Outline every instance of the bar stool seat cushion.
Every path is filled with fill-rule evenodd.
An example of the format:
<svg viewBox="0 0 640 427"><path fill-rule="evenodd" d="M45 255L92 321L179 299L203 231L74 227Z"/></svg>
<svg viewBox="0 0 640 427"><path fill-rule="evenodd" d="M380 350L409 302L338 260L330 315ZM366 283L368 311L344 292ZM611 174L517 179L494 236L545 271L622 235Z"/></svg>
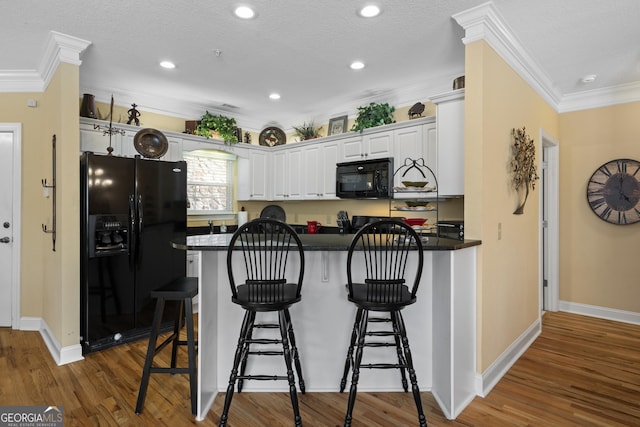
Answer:
<svg viewBox="0 0 640 427"><path fill-rule="evenodd" d="M178 300L190 297L195 297L198 292L198 279L195 277L182 277L174 280L169 283L168 284L150 292L150 296L153 298L163 298L166 300Z"/></svg>
<svg viewBox="0 0 640 427"><path fill-rule="evenodd" d="M348 298L349 301L362 308L373 311L388 311L399 310L406 306L413 304L417 300L406 285L399 285L394 292L389 292L389 286L382 284L364 283L353 283L353 293Z"/></svg>
<svg viewBox="0 0 640 427"><path fill-rule="evenodd" d="M291 305L301 300L301 296L298 293L298 283L274 283L264 282L262 283L252 282L248 284L237 285L237 295L231 299L233 302L240 305L245 308L256 311L275 311L287 308Z"/></svg>

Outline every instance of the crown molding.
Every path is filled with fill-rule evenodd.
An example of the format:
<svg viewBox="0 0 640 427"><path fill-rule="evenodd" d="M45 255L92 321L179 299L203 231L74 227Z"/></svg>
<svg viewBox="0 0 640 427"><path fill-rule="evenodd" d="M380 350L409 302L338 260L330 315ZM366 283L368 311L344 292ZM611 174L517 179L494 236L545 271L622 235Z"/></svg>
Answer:
<svg viewBox="0 0 640 427"><path fill-rule="evenodd" d="M0 92L43 92L47 87L60 63L67 63L78 66L81 65L80 54L92 43L85 40L53 31L50 31L46 46L45 51L38 70L0 70Z"/></svg>
<svg viewBox="0 0 640 427"><path fill-rule="evenodd" d="M640 82L636 82L627 84L604 88L578 92L563 96L562 100L559 105L558 112L563 113L610 106L620 104L640 101Z"/></svg>
<svg viewBox="0 0 640 427"><path fill-rule="evenodd" d="M465 36L462 41L465 45L480 40L485 41L558 113L563 113L587 109L603 107L624 103L640 101L640 82L579 92L563 95L556 89L551 79L527 51L506 24L504 19L495 8L492 2L488 2L451 16L465 31Z"/></svg>
<svg viewBox="0 0 640 427"><path fill-rule="evenodd" d="M551 80L544 71L523 46L506 24L504 19L495 8L492 2L488 2L451 16L465 31L465 36L462 40L465 45L480 40L484 40L553 108L557 110L562 95L554 88Z"/></svg>

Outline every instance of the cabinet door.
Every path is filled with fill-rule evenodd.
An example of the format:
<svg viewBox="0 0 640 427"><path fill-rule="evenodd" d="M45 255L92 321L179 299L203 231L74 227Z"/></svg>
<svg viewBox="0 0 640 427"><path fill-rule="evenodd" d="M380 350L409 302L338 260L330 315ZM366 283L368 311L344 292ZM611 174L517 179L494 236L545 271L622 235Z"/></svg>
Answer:
<svg viewBox="0 0 640 427"><path fill-rule="evenodd" d="M92 129L92 128L81 126L80 131L80 147L81 151L88 151L99 154L108 154L108 149L111 141L111 146L113 149L113 155L121 155L121 144L122 136L118 134L110 136L105 134L101 131Z"/></svg>
<svg viewBox="0 0 640 427"><path fill-rule="evenodd" d="M363 140L362 136L356 136L354 137L347 138L341 141L343 154L342 160L345 162L361 160L364 159L364 153Z"/></svg>
<svg viewBox="0 0 640 427"><path fill-rule="evenodd" d="M393 156L394 139L394 131L386 131L384 132L380 132L368 134L363 137L363 146L365 151L364 154L365 159L371 159L391 157Z"/></svg>
<svg viewBox="0 0 640 427"><path fill-rule="evenodd" d="M412 160L424 159L423 140L422 126L419 126L406 128L395 130L394 141L394 168L395 172L394 179L394 186L401 186L403 181L424 181L425 179L417 169L406 166L412 164Z"/></svg>
<svg viewBox="0 0 640 427"><path fill-rule="evenodd" d="M299 149L291 149L287 151L287 156L286 173L288 186L287 197L288 200L300 200L304 198L304 186L303 177L306 171L303 171L303 150L298 148Z"/></svg>
<svg viewBox="0 0 640 427"><path fill-rule="evenodd" d="M305 185L304 198L308 200L315 199L336 199L336 194L335 190L336 184L335 179L336 163L342 160L339 154L339 142L331 142L326 144L311 146L307 146L304 152L304 175L302 180Z"/></svg>
<svg viewBox="0 0 640 427"><path fill-rule="evenodd" d="M303 156L304 160L304 198L309 200L321 198L323 183L323 170L324 168L323 161L321 157L321 149L319 145L314 145L312 146L307 146Z"/></svg>
<svg viewBox="0 0 640 427"><path fill-rule="evenodd" d="M340 146L338 142L323 144L322 147L322 155L320 164L322 169L321 180L322 178L321 197L325 199L336 199L336 165L341 157L340 150Z"/></svg>
<svg viewBox="0 0 640 427"><path fill-rule="evenodd" d="M288 187L288 177L286 172L287 166L287 152L284 150L273 153L272 158L273 166L272 170L273 184L272 194L274 200L283 200L287 197Z"/></svg>
<svg viewBox="0 0 640 427"><path fill-rule="evenodd" d="M302 180L302 166L303 158L301 149L289 149L277 151L273 153L273 171L272 173L274 185L272 194L274 200L298 200L303 198L304 186Z"/></svg>
<svg viewBox="0 0 640 427"><path fill-rule="evenodd" d="M256 150L250 153L250 157L249 161L250 165L250 194L249 196L250 200L267 200L269 196L268 189L268 181L267 177L268 167L268 153Z"/></svg>
<svg viewBox="0 0 640 427"><path fill-rule="evenodd" d="M197 251L187 251L186 260L187 264L186 269L186 275L189 277L198 277L199 273L200 253Z"/></svg>
<svg viewBox="0 0 640 427"><path fill-rule="evenodd" d="M464 90L460 90L434 97L433 101L437 106L437 138L438 142L437 159L439 190L439 195L464 195Z"/></svg>

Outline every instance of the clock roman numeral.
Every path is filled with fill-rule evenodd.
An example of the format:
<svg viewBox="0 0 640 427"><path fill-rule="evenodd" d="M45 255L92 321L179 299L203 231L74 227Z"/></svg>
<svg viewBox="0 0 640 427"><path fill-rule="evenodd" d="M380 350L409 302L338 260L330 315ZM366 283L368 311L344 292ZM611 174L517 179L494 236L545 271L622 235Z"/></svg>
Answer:
<svg viewBox="0 0 640 427"><path fill-rule="evenodd" d="M605 183L598 181L594 179L590 179L589 183L592 184L594 184L599 185L604 187L605 185Z"/></svg>
<svg viewBox="0 0 640 427"><path fill-rule="evenodd" d="M600 171L606 175L608 177L610 177L612 174L610 170L608 169L606 165L603 165L600 169Z"/></svg>
<svg viewBox="0 0 640 427"><path fill-rule="evenodd" d="M612 209L608 206L599 214L602 219L608 220L612 212Z"/></svg>
<svg viewBox="0 0 640 427"><path fill-rule="evenodd" d="M592 209L596 209L605 204L605 202L604 198L598 198L596 199L590 200L589 203L591 205Z"/></svg>
<svg viewBox="0 0 640 427"><path fill-rule="evenodd" d="M633 174L631 175L635 177L638 173L640 170L640 165L638 165L636 169L633 173Z"/></svg>
<svg viewBox="0 0 640 427"><path fill-rule="evenodd" d="M637 216L640 218L640 210L638 208L634 208L634 210Z"/></svg>
<svg viewBox="0 0 640 427"><path fill-rule="evenodd" d="M627 170L627 166L626 161L623 161L619 160L615 162L617 167L618 173L625 173L626 175Z"/></svg>
<svg viewBox="0 0 640 427"><path fill-rule="evenodd" d="M622 223L626 224L627 223L626 212L620 212L619 210L618 215L618 223Z"/></svg>

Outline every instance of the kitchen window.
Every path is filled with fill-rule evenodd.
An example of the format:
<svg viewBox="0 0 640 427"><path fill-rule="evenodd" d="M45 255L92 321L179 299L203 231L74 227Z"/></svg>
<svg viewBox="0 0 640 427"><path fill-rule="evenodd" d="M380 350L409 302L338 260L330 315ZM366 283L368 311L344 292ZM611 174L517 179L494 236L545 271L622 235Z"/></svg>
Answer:
<svg viewBox="0 0 640 427"><path fill-rule="evenodd" d="M225 152L210 150L199 150L183 153L183 157L187 164L187 183L188 215L224 215L233 213L233 198L234 190L233 186L234 168L237 156Z"/></svg>

